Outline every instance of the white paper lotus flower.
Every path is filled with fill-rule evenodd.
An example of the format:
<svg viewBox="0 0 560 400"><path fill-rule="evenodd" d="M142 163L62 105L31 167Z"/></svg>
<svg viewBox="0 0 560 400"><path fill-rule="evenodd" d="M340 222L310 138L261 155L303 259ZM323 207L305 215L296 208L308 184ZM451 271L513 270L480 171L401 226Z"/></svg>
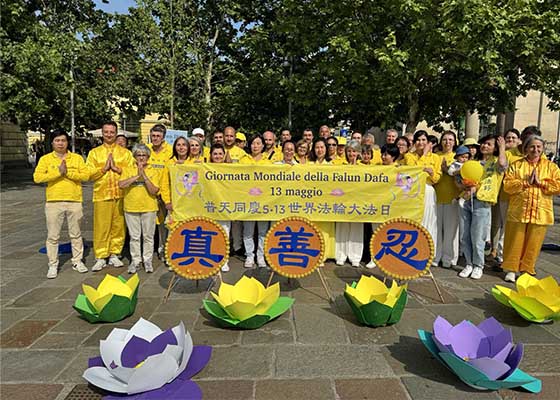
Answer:
<svg viewBox="0 0 560 400"><path fill-rule="evenodd" d="M190 335L182 322L173 328L163 331L156 325L142 318L129 330L116 328L109 335L106 340L100 340L100 353L104 366L92 366L84 372L83 377L93 385L112 392L132 394L158 389L167 383L172 381L185 370L193 351L193 343Z"/></svg>

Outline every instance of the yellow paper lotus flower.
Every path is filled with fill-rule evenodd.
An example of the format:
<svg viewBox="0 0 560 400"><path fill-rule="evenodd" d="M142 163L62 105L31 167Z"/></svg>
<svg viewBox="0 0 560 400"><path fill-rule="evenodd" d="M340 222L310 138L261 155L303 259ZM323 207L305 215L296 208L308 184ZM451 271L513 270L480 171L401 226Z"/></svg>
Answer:
<svg viewBox="0 0 560 400"><path fill-rule="evenodd" d="M347 284L345 291L357 307L361 307L374 301L388 306L392 308L395 304L401 295L402 291L406 289L406 285L398 286L395 281L392 281L392 286L388 289L384 283L373 276L368 276L362 275L360 279L355 287Z"/></svg>
<svg viewBox="0 0 560 400"><path fill-rule="evenodd" d="M97 289L85 284L82 285L84 295L80 294L76 300L74 307L84 318L91 322L105 321L106 322L114 322L124 318L133 313L136 305L137 296L136 296L139 283L139 279L136 273L127 280L121 277L115 277L108 274L104 278Z"/></svg>
<svg viewBox="0 0 560 400"><path fill-rule="evenodd" d="M492 290L492 293L497 300L503 304L513 308L524 318L530 321L540 323L554 319L560 319L560 287L553 277L549 276L540 280L528 274L524 274L516 280L517 291L497 284Z"/></svg>
<svg viewBox="0 0 560 400"><path fill-rule="evenodd" d="M270 308L279 299L280 289L278 282L267 288L255 278L243 276L239 281L232 285L222 282L217 295L213 292L210 292L216 301L227 313L232 318L241 321L248 319L256 315L265 314Z"/></svg>

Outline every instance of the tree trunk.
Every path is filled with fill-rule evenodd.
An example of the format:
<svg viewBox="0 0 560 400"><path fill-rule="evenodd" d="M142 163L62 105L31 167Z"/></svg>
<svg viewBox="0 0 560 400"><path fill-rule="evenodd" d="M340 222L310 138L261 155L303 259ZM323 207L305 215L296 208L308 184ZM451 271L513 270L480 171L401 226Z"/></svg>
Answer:
<svg viewBox="0 0 560 400"><path fill-rule="evenodd" d="M415 131L418 124L419 110L419 105L418 96L415 94L409 94L408 98L409 102L409 106L408 117L406 123L406 133L412 133Z"/></svg>

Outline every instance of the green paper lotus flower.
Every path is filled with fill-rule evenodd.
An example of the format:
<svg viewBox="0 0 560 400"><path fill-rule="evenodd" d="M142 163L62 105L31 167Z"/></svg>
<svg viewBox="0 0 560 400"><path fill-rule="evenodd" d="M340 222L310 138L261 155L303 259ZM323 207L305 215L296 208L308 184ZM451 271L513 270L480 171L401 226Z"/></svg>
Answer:
<svg viewBox="0 0 560 400"><path fill-rule="evenodd" d="M391 287L387 288L385 284L373 276L368 276L362 275L359 281L346 286L344 295L352 310L358 320L361 324L376 327L397 323L400 320L407 301L407 296L406 285L400 286L393 281Z"/></svg>
<svg viewBox="0 0 560 400"><path fill-rule="evenodd" d="M251 329L256 329L262 326L271 320L276 318L288 310L295 300L287 297L279 297L280 291L278 282L266 289L257 279L244 276L234 285L230 285L226 283L222 282L217 295L213 292L210 293L216 301L203 300L203 304L205 309L210 315L220 326L228 328Z"/></svg>
<svg viewBox="0 0 560 400"><path fill-rule="evenodd" d="M526 320L537 323L544 323L560 319L560 287L553 277L549 276L540 280L528 274L524 274L516 280L517 291L497 284L491 291L496 300L505 305L513 308Z"/></svg>
<svg viewBox="0 0 560 400"><path fill-rule="evenodd" d="M137 302L137 297L139 281L138 275L136 273L127 280L121 276L117 277L107 274L96 289L88 285L83 284L82 286L84 293L78 296L73 307L82 317L91 323L104 322L114 322L119 321L134 313Z"/></svg>

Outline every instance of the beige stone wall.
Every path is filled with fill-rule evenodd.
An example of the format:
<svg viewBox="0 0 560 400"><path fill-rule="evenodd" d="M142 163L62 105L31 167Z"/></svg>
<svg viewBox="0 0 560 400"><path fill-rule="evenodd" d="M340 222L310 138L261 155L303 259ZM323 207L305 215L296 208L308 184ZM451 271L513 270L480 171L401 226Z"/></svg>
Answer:
<svg viewBox="0 0 560 400"><path fill-rule="evenodd" d="M538 125L538 115L540 96L540 92L534 91L529 91L526 97L518 97L516 101L516 109L514 121L514 127L520 131L525 127L531 125ZM550 111L546 106L548 102L548 98L543 95L543 104L540 128L547 143L547 151L553 151L556 146L557 135L559 119L559 112Z"/></svg>

